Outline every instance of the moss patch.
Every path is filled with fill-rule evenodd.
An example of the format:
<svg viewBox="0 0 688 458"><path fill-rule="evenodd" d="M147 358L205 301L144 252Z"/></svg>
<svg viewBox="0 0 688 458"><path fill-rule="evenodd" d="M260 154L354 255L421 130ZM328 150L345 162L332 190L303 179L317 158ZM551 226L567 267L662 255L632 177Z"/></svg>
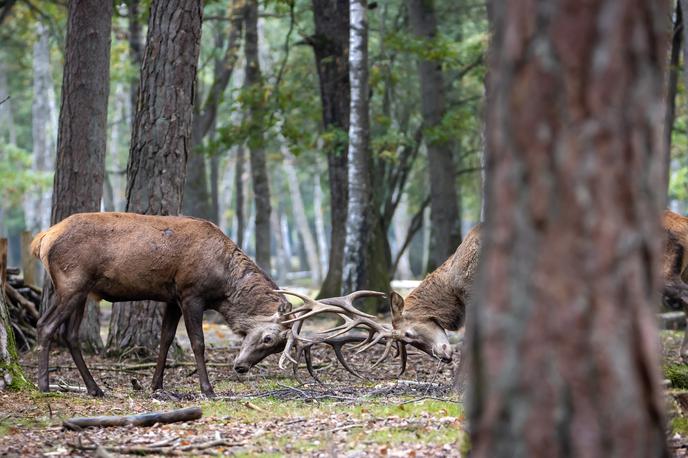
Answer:
<svg viewBox="0 0 688 458"><path fill-rule="evenodd" d="M672 388L688 389L688 366L685 365L675 364L664 365L663 371L665 378L670 379Z"/></svg>

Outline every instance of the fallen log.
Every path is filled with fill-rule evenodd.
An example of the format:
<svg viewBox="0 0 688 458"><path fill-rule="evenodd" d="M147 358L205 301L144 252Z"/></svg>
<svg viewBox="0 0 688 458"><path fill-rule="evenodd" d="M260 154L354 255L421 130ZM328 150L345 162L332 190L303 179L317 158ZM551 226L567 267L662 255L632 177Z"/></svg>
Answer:
<svg viewBox="0 0 688 458"><path fill-rule="evenodd" d="M79 430L91 427L117 427L130 425L135 426L146 427L151 426L157 423L164 424L196 420L202 418L202 411L200 407L193 407L164 412L156 412L125 416L80 417L68 419L63 422L63 427L72 430Z"/></svg>
<svg viewBox="0 0 688 458"><path fill-rule="evenodd" d="M675 312L671 312L663 313L658 314L659 322L660 329L669 330L680 330L685 328L686 324L686 317L684 312L679 311Z"/></svg>

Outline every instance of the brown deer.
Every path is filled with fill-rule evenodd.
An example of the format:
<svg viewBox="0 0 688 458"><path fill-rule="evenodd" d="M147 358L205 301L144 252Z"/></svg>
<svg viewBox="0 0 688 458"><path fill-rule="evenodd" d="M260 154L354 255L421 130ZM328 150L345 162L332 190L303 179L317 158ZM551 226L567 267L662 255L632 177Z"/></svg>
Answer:
<svg viewBox="0 0 688 458"><path fill-rule="evenodd" d="M33 255L39 258L45 267L55 288L54 304L38 321L38 341L39 357L38 380L39 390L49 391L48 369L49 347L53 335L64 322L64 339L90 394L96 396L103 395L85 364L78 340L78 332L84 311L86 299L89 295L115 302L143 300L154 300L166 303L161 331L160 350L152 383L153 390L162 389L166 357L174 337L179 319L183 316L197 365L202 393L213 396L204 360L203 311L213 309L220 313L235 332L244 338L240 351L234 362L235 372L244 373L266 357L293 346L295 335L292 331L311 315L307 307L293 310L271 279L215 225L207 221L188 217L139 215L130 213L83 213L73 215L36 236L31 247ZM353 308L352 301L359 297L383 295L375 292L359 291L348 296L328 299L328 309L351 319L355 316L369 316ZM323 339L322 342L333 346L344 367L352 372L340 354L342 339Z"/></svg>
<svg viewBox="0 0 688 458"><path fill-rule="evenodd" d="M681 306L688 315L688 260L688 219L676 213L666 210L663 215L662 223L666 234L662 272L664 281L663 290L663 298L666 303ZM681 358L688 363L688 329L686 329L680 350Z"/></svg>
<svg viewBox="0 0 688 458"><path fill-rule="evenodd" d="M239 248L211 222L186 217L141 215L128 213L84 213L73 215L36 236L32 244L32 253L41 260L55 287L54 305L38 321L38 347L39 351L38 384L41 391L48 391L48 361L51 338L64 322L65 341L90 395L103 395L85 364L78 340L78 331L83 315L86 298L90 295L110 301L156 300L166 303L163 319L159 354L152 384L153 390L162 389L166 356L174 337L179 319L183 316L197 365L202 393L213 396L204 361L203 312L213 308L224 317L234 332L244 337L240 352L234 363L235 372L244 373L268 355L282 351L290 328L280 323L291 307L284 297L275 292L277 285Z"/></svg>
<svg viewBox="0 0 688 458"><path fill-rule="evenodd" d="M406 353L405 345L409 344L444 362L452 362L452 349L446 334L447 330L459 330L464 324L467 304L470 298L471 289L478 264L480 249L480 225L476 225L466 236L454 254L439 267L425 278L418 287L413 290L405 300L397 292L391 292L390 301L392 316L392 326L376 321L372 316L342 316L344 323L338 327L322 332L318 339L333 346L362 340L354 336L350 336L340 341L336 340L355 328L362 328L368 331L368 337L353 348L358 347L358 353L379 343L387 345L381 357L372 366L378 365L395 346L401 358L400 376L406 369ZM310 305L314 310L313 314L325 309L324 303L329 300L315 301L302 297L305 303ZM309 360L310 355L305 354L308 370L313 374ZM305 338L306 348L313 343ZM288 351L284 350L283 359L288 357ZM285 322L287 323L298 321L294 319ZM354 370L346 368L351 372L358 375ZM298 329L292 333L298 336Z"/></svg>

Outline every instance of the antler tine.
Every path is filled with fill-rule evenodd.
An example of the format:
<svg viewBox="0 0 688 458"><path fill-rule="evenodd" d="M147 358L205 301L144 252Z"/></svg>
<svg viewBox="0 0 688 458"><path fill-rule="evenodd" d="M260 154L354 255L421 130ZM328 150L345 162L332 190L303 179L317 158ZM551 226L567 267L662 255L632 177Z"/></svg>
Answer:
<svg viewBox="0 0 688 458"><path fill-rule="evenodd" d="M387 341L384 352L383 353L379 359L372 365L372 369L378 366L384 359L386 359L389 354L390 353L393 346L394 340L389 340Z"/></svg>
<svg viewBox="0 0 688 458"><path fill-rule="evenodd" d="M341 307L350 313L360 316L370 318L375 318L375 316L361 311L357 309L353 306L353 302L358 299L364 297L383 297L386 295L380 292L368 290L360 290L351 293L345 296L323 299L321 302L336 305Z"/></svg>
<svg viewBox="0 0 688 458"><path fill-rule="evenodd" d="M401 366L399 371L398 374L399 377L403 375L406 369L407 361L407 356L406 343L402 341L399 341L398 344L400 359Z"/></svg>
<svg viewBox="0 0 688 458"><path fill-rule="evenodd" d="M299 335L300 329L303 322L297 322L292 325L286 344L279 361L279 365L280 369L285 370L287 359L291 362L296 365L298 365L298 361L292 357L290 353L296 342L300 339L303 339Z"/></svg>

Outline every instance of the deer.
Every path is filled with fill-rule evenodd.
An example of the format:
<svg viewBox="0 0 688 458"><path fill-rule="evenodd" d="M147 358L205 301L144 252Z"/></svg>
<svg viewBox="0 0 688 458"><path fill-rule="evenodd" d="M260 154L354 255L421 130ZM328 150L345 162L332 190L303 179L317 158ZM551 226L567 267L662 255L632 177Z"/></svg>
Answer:
<svg viewBox="0 0 688 458"><path fill-rule="evenodd" d="M407 361L406 345L410 345L446 364L453 361L453 350L445 331L458 331L464 326L467 305L471 298L471 291L479 261L481 224L478 224L470 230L453 255L421 282L405 299L394 291L390 292L391 325L378 321L375 317L349 314L339 314L343 321L342 325L320 332L316 338L301 338L299 331L299 319L285 320L286 324L294 324L289 342L301 342L301 348L297 352L297 358L290 358L289 353L290 343L284 351L280 363L290 360L296 366L301 355L305 356L308 370L316 380L310 359L310 347L315 343L323 342L335 347L336 353L344 344L356 342L354 348L359 353L379 344L385 344L385 351L372 367L379 365L394 348L402 361L398 376L405 372ZM332 312L327 299L316 301L294 293L282 291L300 297L304 302L303 306L311 316L319 313ZM367 331L367 336L362 338L349 332L357 328ZM358 377L363 377L352 368L345 366L347 370Z"/></svg>
<svg viewBox="0 0 688 458"><path fill-rule="evenodd" d="M663 284L662 296L665 303L679 305L688 314L688 258L688 219L674 212L667 210L663 213L662 223L665 233L662 270ZM683 361L688 363L688 328L686 328L680 349L680 354Z"/></svg>
<svg viewBox="0 0 688 458"><path fill-rule="evenodd" d="M292 309L291 305L266 273L213 223L201 219L179 216L159 216L112 212L74 214L37 235L31 243L31 253L41 261L55 289L53 304L38 320L38 386L41 391L49 391L48 363L51 340L62 324L64 340L90 395L98 397L104 396L84 362L79 342L78 330L84 314L86 300L89 296L114 302L153 300L165 303L157 362L151 385L152 390L162 390L166 357L174 338L179 320L183 317L196 363L201 392L210 398L215 395L208 377L204 356L205 348L202 326L203 312L209 309L216 310L243 340L233 366L237 373L244 374L267 356L283 351L291 335L292 324L282 323L289 318L299 318L301 311ZM341 313L360 313L350 303L358 297L382 293L362 291L349 296L329 299L343 307Z"/></svg>

